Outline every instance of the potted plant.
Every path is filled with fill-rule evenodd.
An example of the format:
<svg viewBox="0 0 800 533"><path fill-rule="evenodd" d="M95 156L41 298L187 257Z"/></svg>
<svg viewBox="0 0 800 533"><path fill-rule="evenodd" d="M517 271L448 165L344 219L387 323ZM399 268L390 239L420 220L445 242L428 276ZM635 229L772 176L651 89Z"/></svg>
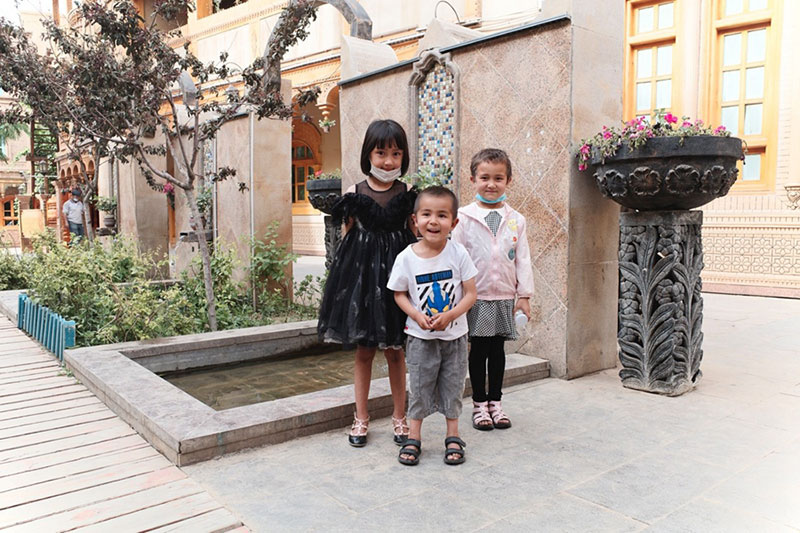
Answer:
<svg viewBox="0 0 800 533"><path fill-rule="evenodd" d="M324 133L328 133L332 127L336 126L336 121L327 117L324 117L318 121L319 126Z"/></svg>
<svg viewBox="0 0 800 533"><path fill-rule="evenodd" d="M113 228L116 224L116 211L118 203L116 197L105 197L99 196L95 203L97 209L105 213L103 220L104 226L108 228Z"/></svg>
<svg viewBox="0 0 800 533"><path fill-rule="evenodd" d="M452 182L452 167L448 166L444 166L439 169L429 166L422 166L418 168L417 172L408 174L399 179L404 182L409 184L420 190L433 186L444 186Z"/></svg>
<svg viewBox="0 0 800 533"><path fill-rule="evenodd" d="M313 207L326 214L330 214L331 209L341 195L341 170L337 168L334 171L328 172L317 171L307 180L306 185L309 201Z"/></svg>
<svg viewBox="0 0 800 533"><path fill-rule="evenodd" d="M603 195L626 207L640 211L690 209L701 206L728 193L738 174L737 161L743 158L742 140L732 137L723 125L713 129L698 119L694 123L687 117L678 118L671 113L656 112L651 120L641 117L625 122L621 129L604 127L593 137L583 141L578 153L579 171L593 166L595 182Z"/></svg>
<svg viewBox="0 0 800 533"><path fill-rule="evenodd" d="M621 129L603 127L597 135L583 142L578 151L579 171L593 166L595 182L605 196L631 210L620 213L619 250L618 353L622 368L619 373L624 387L675 396L691 391L701 379L703 309L701 272L703 268L702 211L692 210L728 193L738 174L737 161L743 157L743 141L730 136L723 126L712 129L699 120L680 119L670 113L656 113L650 121L640 117L624 123Z"/></svg>

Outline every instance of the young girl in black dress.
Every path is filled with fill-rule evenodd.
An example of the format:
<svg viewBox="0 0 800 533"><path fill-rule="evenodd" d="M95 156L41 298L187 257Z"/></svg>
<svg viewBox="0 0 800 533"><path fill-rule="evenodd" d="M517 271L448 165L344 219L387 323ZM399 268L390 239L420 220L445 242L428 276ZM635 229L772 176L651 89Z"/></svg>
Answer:
<svg viewBox="0 0 800 533"><path fill-rule="evenodd" d="M394 442L401 446L405 441L409 432L405 417L405 363L403 349L405 339L404 328L406 316L397 306L387 284L390 271L399 252L416 239L408 225L417 193L397 179L408 171L409 159L407 138L403 128L394 120L378 120L371 123L366 132L361 152L361 167L366 179L350 187L335 206L332 214L334 223L345 223L344 234L337 250L328 275L321 306L318 327L319 336L324 341L356 346L354 380L356 411L348 439L352 446L360 447L366 444L369 418L367 405L373 360L377 349L383 349L387 361L393 401L393 416Z"/></svg>

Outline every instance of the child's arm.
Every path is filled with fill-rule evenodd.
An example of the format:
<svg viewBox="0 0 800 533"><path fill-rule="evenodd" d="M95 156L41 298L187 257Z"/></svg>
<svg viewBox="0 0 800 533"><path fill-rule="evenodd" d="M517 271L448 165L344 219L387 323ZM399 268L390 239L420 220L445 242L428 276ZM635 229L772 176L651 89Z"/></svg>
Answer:
<svg viewBox="0 0 800 533"><path fill-rule="evenodd" d="M399 308L410 317L424 330L428 330L432 329L432 323L430 317L418 310L411 302L407 291L394 291L394 298Z"/></svg>
<svg viewBox="0 0 800 533"><path fill-rule="evenodd" d="M531 263L529 246L526 231L526 224L522 222L519 235L515 262L517 282L516 290L517 294L517 301L514 307L513 314L518 310L522 310L529 320L531 317L530 302L534 289L533 273Z"/></svg>
<svg viewBox="0 0 800 533"><path fill-rule="evenodd" d="M453 321L468 311L474 304L477 299L477 293L475 276L468 280L462 281L462 298L458 304L452 309L434 316L431 321L432 330L443 331Z"/></svg>

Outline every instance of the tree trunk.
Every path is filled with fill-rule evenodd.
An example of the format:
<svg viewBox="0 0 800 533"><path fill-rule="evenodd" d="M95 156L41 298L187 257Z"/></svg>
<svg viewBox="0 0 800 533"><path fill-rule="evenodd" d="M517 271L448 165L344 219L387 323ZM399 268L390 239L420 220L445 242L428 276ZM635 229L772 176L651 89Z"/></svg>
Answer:
<svg viewBox="0 0 800 533"><path fill-rule="evenodd" d="M193 189L183 189L189 205L192 216L191 227L198 239L198 244L201 255L203 270L203 276L206 296L209 325L211 331L217 331L218 327L217 322L214 291L211 267L211 259L208 244L205 238L205 228L200 217Z"/></svg>

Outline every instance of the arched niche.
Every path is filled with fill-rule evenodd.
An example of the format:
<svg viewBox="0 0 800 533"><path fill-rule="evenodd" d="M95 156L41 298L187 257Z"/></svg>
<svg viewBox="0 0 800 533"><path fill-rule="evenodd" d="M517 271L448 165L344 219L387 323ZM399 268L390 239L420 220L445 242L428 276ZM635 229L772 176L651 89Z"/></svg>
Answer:
<svg viewBox="0 0 800 533"><path fill-rule="evenodd" d="M460 96L459 92L460 72L449 53L443 54L436 50L431 50L423 53L413 69L409 82L409 123L412 129L409 141L411 154L411 168L416 169L423 166L431 167L438 173L443 173L448 166L452 174L444 183L453 190L457 190L458 171L460 160L459 141L458 137L460 121Z"/></svg>

